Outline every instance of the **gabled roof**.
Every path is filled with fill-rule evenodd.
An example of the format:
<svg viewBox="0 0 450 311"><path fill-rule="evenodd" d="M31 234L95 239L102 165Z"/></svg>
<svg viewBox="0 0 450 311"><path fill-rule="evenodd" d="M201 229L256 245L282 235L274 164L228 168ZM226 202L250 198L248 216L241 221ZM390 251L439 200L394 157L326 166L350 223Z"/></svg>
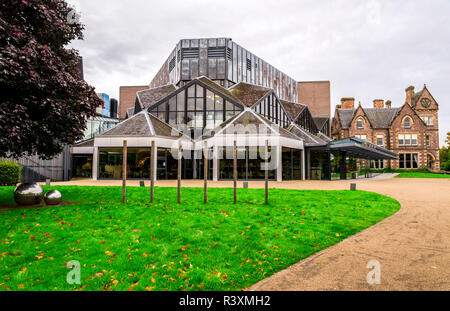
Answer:
<svg viewBox="0 0 450 311"><path fill-rule="evenodd" d="M330 118L327 116L313 116L313 119L316 125L319 130L319 131L323 128L326 123Z"/></svg>
<svg viewBox="0 0 450 311"><path fill-rule="evenodd" d="M391 124L394 119L396 115L400 110L400 108L364 108L365 113L371 124L373 129L386 129L390 128Z"/></svg>
<svg viewBox="0 0 450 311"><path fill-rule="evenodd" d="M176 90L176 88L173 84L170 84L163 86L149 89L137 92L136 95L138 99L142 109L143 111L159 101L160 100Z"/></svg>
<svg viewBox="0 0 450 311"><path fill-rule="evenodd" d="M120 136L129 136L148 137L159 136L177 138L183 136L179 131L145 111L142 111L128 119L124 120L115 127L97 136L97 137Z"/></svg>
<svg viewBox="0 0 450 311"><path fill-rule="evenodd" d="M288 131L293 134L299 138L304 142L305 146L323 146L327 145L329 141L331 141L332 140L328 138L328 136L326 140L303 129L293 122L288 128Z"/></svg>
<svg viewBox="0 0 450 311"><path fill-rule="evenodd" d="M341 125L343 129L348 129L353 118L353 117L355 110L353 109L338 109L338 115Z"/></svg>
<svg viewBox="0 0 450 311"><path fill-rule="evenodd" d="M232 94L242 102L245 106L250 107L254 106L258 102L265 96L273 91L272 89L256 85L243 82L241 82L232 86L229 90Z"/></svg>
<svg viewBox="0 0 450 311"><path fill-rule="evenodd" d="M415 108L420 99L423 94L426 89L433 100L436 104L438 106L439 106L437 102L434 98L431 93L428 89L426 85L424 85L423 89L420 91L414 94L414 95L411 100L411 105L414 109Z"/></svg>
<svg viewBox="0 0 450 311"><path fill-rule="evenodd" d="M283 107L287 115L291 121L295 121L301 113L306 107L306 105L300 104L295 103L283 100L280 100L281 104Z"/></svg>
<svg viewBox="0 0 450 311"><path fill-rule="evenodd" d="M293 139L299 139L294 135L290 133L290 132L267 119L256 112L252 110L247 109L242 112L219 125L219 126L198 138L198 140L208 139L218 134L235 134L234 130L236 126L243 126L246 130L245 134L262 134L260 131L262 127L266 129L263 135L272 136L280 136ZM253 125L249 127L245 127L249 125Z"/></svg>

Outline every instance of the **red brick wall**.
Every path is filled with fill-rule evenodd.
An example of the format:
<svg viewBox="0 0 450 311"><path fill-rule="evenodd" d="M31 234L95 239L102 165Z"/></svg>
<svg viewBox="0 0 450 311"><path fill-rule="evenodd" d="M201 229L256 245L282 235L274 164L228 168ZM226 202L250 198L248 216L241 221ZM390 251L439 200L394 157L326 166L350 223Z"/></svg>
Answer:
<svg viewBox="0 0 450 311"><path fill-rule="evenodd" d="M148 89L148 86L121 86L120 88L119 101L119 118L124 119L126 114L126 110L131 107L135 106L136 93L139 91L143 90Z"/></svg>

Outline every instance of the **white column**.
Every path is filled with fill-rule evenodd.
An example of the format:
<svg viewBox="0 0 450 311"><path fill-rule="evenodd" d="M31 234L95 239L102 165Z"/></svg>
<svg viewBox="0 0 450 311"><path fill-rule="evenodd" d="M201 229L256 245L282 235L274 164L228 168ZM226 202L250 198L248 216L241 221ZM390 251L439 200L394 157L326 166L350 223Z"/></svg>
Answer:
<svg viewBox="0 0 450 311"><path fill-rule="evenodd" d="M277 182L281 182L282 180L282 147L283 146L279 145L275 148L277 148L276 155L277 153L277 176L276 178Z"/></svg>
<svg viewBox="0 0 450 311"><path fill-rule="evenodd" d="M94 147L93 157L92 170L92 178L93 180L97 180L98 178L98 163L99 159L98 154L98 147Z"/></svg>
<svg viewBox="0 0 450 311"><path fill-rule="evenodd" d="M302 180L305 180L306 178L306 162L305 149L303 149L302 152L302 164L301 162L302 168Z"/></svg>
<svg viewBox="0 0 450 311"><path fill-rule="evenodd" d="M213 181L218 181L218 169L219 165L218 160L218 149L217 145L214 145L213 148Z"/></svg>

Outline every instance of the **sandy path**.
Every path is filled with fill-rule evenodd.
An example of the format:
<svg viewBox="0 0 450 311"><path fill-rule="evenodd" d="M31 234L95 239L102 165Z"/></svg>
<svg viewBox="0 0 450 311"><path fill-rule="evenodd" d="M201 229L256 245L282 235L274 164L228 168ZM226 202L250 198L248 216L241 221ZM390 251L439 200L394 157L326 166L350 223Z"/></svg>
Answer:
<svg viewBox="0 0 450 311"><path fill-rule="evenodd" d="M352 181L356 183L358 189L376 192L393 197L401 203L402 208L398 213L371 227L280 272L252 286L250 290L450 290L450 179L373 179ZM327 189L332 190L349 189L350 181L295 181L297 182L270 183L270 187L297 189ZM369 270L366 266L368 262L374 259L381 263L381 285L369 285L365 279ZM120 185L121 181L104 181L76 180L60 184L107 185ZM210 182L211 187L232 187L232 182ZM202 181L183 181L183 186L202 187ZM175 181L158 181L157 186L176 186ZM250 182L250 188L263 187L263 182ZM138 185L138 181L129 181L129 185Z"/></svg>

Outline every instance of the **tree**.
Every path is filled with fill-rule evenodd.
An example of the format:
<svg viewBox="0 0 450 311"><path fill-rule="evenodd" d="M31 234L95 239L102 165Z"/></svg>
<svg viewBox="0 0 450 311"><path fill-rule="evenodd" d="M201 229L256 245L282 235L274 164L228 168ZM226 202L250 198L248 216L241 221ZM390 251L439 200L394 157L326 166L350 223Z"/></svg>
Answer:
<svg viewBox="0 0 450 311"><path fill-rule="evenodd" d="M446 141L447 146L443 146L440 150L440 156L441 170L450 171L450 132L448 132L447 135Z"/></svg>
<svg viewBox="0 0 450 311"><path fill-rule="evenodd" d="M65 144L72 144L83 137L83 131L86 126L86 118L95 114L95 109L103 103L97 96L93 88L82 79L79 63L80 59L78 51L66 47L74 39L83 39L83 25L73 17L74 10L63 0L1 0L0 5L0 87L1 91L0 108L0 157L19 157L25 155L39 154L41 158L48 159L61 152Z"/></svg>

